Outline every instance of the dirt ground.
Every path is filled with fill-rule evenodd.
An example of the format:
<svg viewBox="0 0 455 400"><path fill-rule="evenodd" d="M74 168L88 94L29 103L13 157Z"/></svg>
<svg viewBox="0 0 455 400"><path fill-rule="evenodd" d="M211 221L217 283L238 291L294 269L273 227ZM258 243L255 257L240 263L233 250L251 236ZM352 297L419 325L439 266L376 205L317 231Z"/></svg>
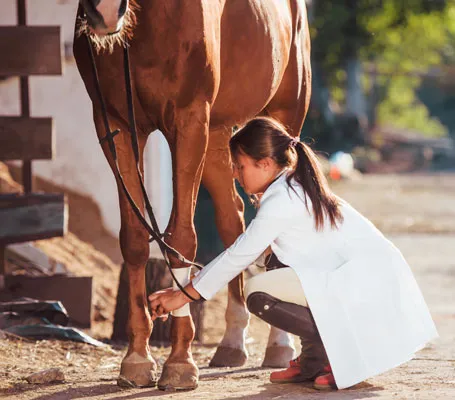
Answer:
<svg viewBox="0 0 455 400"><path fill-rule="evenodd" d="M193 353L200 370L199 388L191 392L163 392L153 388L143 389L121 389L115 384L120 362L126 350L124 347L108 346L100 348L70 342L44 341L35 342L8 337L0 338L0 398L24 400L71 399L111 399L120 400L143 399L161 396L166 399L346 399L455 399L455 257L455 174L367 175L354 180L333 184L334 191L350 202L374 222L401 249L411 266L421 287L441 336L431 343L410 362L349 389L331 393L322 393L300 384L277 385L269 383L268 376L271 370L260 367L267 339L268 327L256 318L252 318L247 343L250 355L247 365L237 368L207 368L208 363L223 333L223 312L226 302L226 293L220 293L213 301L206 303L204 345L194 344ZM97 291L102 287L115 288L118 265L115 255L108 257L98 252L99 248L85 244L88 253L81 263L103 261L105 276L97 269L95 280ZM61 367L67 380L63 383L51 385L30 385L23 379L31 373L51 367ZM96 325L93 335L99 338L109 337L112 306L103 304L106 321ZM161 367L170 349L152 348L153 355ZM73 245L83 248L74 232Z"/></svg>

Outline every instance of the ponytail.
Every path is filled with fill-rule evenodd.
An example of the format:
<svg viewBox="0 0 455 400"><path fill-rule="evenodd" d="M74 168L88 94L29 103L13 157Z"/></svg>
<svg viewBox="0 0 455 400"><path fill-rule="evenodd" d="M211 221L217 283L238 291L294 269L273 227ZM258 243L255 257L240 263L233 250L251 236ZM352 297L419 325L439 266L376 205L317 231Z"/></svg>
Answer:
<svg viewBox="0 0 455 400"><path fill-rule="evenodd" d="M339 206L339 202L335 196L330 190L327 182L322 172L315 154L307 145L301 142L296 138L292 138L281 123L269 117L258 117L249 121L233 135L230 141L230 152L234 158L239 154L244 154L257 161L268 157L274 160L281 169L293 169L286 181L291 188L290 182L293 177L303 188L305 195L304 201L309 212L307 197L311 200L314 221L316 230L322 230L326 216L330 221L332 228L336 228L343 219Z"/></svg>
<svg viewBox="0 0 455 400"><path fill-rule="evenodd" d="M324 226L325 218L328 217L332 228L337 228L339 223L344 220L339 207L339 201L330 190L326 179L321 169L315 153L305 143L298 141L293 141L291 146L295 148L297 156L297 160L294 171L287 176L287 182L292 189L290 182L293 177L303 188L305 195L304 201L309 212L307 197L311 200L314 221L316 230L321 231Z"/></svg>

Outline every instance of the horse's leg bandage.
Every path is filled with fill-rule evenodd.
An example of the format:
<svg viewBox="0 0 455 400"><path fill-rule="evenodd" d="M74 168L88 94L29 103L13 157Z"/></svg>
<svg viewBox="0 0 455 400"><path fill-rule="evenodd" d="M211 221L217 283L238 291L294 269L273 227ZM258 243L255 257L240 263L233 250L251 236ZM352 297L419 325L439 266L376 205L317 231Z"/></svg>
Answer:
<svg viewBox="0 0 455 400"><path fill-rule="evenodd" d="M186 268L180 268L172 269L173 274L178 281L181 286L184 287L190 282L190 276L191 266ZM190 315L190 304L188 303L183 306L171 312L172 317L184 317ZM177 285L175 281L173 281L173 290L180 290Z"/></svg>

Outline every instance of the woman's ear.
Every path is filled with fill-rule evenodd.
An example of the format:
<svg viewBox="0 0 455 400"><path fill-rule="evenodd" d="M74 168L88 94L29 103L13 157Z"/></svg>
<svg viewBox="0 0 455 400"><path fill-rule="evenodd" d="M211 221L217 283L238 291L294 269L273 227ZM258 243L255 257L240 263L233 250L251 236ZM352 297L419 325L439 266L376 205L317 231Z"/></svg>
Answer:
<svg viewBox="0 0 455 400"><path fill-rule="evenodd" d="M266 170L268 168L269 164L269 161L268 163L267 158L264 158L258 161L257 162L258 167L260 167L262 169Z"/></svg>
<svg viewBox="0 0 455 400"><path fill-rule="evenodd" d="M272 166L273 168L273 160L269 157L267 157L262 159L257 162L258 166L265 170L269 170Z"/></svg>

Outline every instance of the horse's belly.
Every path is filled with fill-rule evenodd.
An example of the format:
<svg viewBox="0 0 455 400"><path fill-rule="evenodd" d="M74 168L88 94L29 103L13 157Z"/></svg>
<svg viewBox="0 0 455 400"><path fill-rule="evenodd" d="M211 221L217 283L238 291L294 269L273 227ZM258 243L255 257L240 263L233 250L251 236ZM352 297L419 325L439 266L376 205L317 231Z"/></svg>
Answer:
<svg viewBox="0 0 455 400"><path fill-rule="evenodd" d="M258 114L267 104L279 86L288 62L291 45L292 31L292 15L287 1L281 0L234 0L226 2L221 22L220 87L212 109L211 118L211 126L230 125L241 122Z"/></svg>

